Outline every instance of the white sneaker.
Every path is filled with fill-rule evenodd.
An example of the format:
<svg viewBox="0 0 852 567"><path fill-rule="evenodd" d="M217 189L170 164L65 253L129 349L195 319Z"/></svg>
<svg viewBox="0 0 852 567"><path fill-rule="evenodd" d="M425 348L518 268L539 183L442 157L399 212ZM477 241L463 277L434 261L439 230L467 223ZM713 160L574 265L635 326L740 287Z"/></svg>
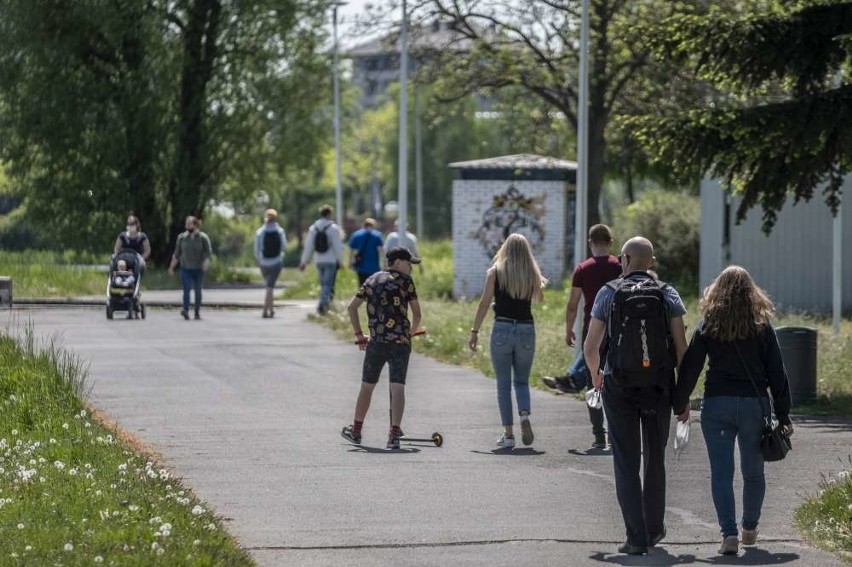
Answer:
<svg viewBox="0 0 852 567"><path fill-rule="evenodd" d="M510 449L515 447L515 439L513 435L508 435L504 433L498 439L496 444L499 448Z"/></svg>
<svg viewBox="0 0 852 567"><path fill-rule="evenodd" d="M726 555L737 555L738 553L739 541L737 536L728 536L723 538L719 551L719 554Z"/></svg>
<svg viewBox="0 0 852 567"><path fill-rule="evenodd" d="M751 546L756 545L758 534L758 529L750 530L743 528L741 536L741 544L745 546Z"/></svg>
<svg viewBox="0 0 852 567"><path fill-rule="evenodd" d="M534 436L529 416L530 415L526 414L520 417L520 423L522 431L522 441L525 446L528 446L532 444L534 440Z"/></svg>

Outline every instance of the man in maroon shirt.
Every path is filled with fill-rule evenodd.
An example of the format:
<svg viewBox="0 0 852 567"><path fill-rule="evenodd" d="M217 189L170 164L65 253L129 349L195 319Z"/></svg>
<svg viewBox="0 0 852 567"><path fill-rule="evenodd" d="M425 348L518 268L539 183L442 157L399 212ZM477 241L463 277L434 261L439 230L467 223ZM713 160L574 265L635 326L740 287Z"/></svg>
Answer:
<svg viewBox="0 0 852 567"><path fill-rule="evenodd" d="M573 272L572 287L566 310L566 330L565 341L568 347L574 347L577 342L573 328L581 295L585 300L582 336L584 342L589 326L591 309L598 291L608 282L621 276L622 269L620 261L609 253L613 240L610 228L602 223L590 227L588 241L592 256L578 265ZM571 365L563 376L544 376L543 381L547 386L568 393L577 393L585 387L592 389L591 376L585 362L582 348L579 348ZM592 445L593 449L606 449L608 445L604 425L603 410L589 407L589 414L595 439Z"/></svg>

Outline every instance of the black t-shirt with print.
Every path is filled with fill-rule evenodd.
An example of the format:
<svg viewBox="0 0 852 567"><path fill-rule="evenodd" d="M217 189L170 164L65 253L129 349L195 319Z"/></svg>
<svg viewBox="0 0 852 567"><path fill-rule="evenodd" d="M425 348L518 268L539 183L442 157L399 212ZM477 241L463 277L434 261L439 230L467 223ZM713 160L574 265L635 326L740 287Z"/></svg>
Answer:
<svg viewBox="0 0 852 567"><path fill-rule="evenodd" d="M413 279L408 275L394 270L378 271L370 276L359 290L355 296L367 303L368 323L370 331L371 340L384 343L410 344L410 322L407 315L409 302L418 299Z"/></svg>

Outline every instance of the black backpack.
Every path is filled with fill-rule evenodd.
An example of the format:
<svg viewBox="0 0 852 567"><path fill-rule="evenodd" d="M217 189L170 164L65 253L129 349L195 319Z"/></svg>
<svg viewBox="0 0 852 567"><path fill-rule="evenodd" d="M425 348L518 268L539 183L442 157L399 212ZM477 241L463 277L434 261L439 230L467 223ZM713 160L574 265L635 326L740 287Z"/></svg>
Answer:
<svg viewBox="0 0 852 567"><path fill-rule="evenodd" d="M271 231L269 230L264 232L262 247L262 254L264 258L275 258L280 256L282 247L282 240L279 230Z"/></svg>
<svg viewBox="0 0 852 567"><path fill-rule="evenodd" d="M325 253L329 248L329 243L328 236L325 231L332 225L330 223L323 228L317 230L315 234L314 245L314 250L319 253Z"/></svg>
<svg viewBox="0 0 852 567"><path fill-rule="evenodd" d="M668 285L649 276L638 278L621 278L606 284L615 291L609 319L607 361L614 379L623 385L640 387L651 386L666 386L670 377L670 372L675 366L675 356L669 336L669 319L666 312L665 290Z"/></svg>

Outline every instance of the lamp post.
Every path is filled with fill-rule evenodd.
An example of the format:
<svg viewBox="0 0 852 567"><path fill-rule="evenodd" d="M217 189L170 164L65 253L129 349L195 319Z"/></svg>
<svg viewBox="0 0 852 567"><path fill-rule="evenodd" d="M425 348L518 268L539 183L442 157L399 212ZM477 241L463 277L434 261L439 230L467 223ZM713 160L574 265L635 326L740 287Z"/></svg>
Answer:
<svg viewBox="0 0 852 567"><path fill-rule="evenodd" d="M582 0L582 7L581 28L579 50L579 82L577 120L577 165L575 203L574 268L585 259L586 249L588 182L588 70L589 20L589 0ZM577 336L582 336L582 318L577 318L574 329ZM578 348L582 349L582 343Z"/></svg>
<svg viewBox="0 0 852 567"><path fill-rule="evenodd" d="M400 97L399 120L399 144L398 168L399 172L398 181L398 232L401 244L405 244L405 239L407 232L407 178L408 174L407 161L407 87L408 72L407 5L406 0L402 0L402 16L400 36Z"/></svg>
<svg viewBox="0 0 852 567"><path fill-rule="evenodd" d="M333 120L335 152L335 174L336 180L335 199L336 221L339 227L343 228L343 208L340 137L340 108L339 63L338 24L338 8L347 4L344 2L338 2L333 5L333 72L334 116Z"/></svg>

